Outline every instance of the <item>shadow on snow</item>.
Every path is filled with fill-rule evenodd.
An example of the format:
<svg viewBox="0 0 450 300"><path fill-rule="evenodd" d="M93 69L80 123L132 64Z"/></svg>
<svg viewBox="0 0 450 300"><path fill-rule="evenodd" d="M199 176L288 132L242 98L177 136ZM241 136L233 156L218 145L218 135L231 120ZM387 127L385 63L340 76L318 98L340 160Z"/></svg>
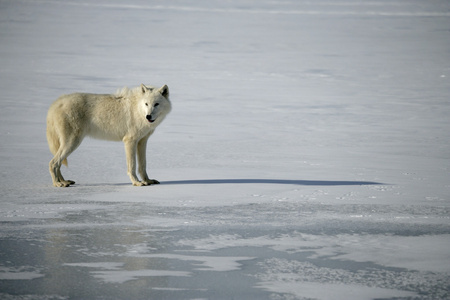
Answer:
<svg viewBox="0 0 450 300"><path fill-rule="evenodd" d="M197 184L282 184L293 185L316 186L341 186L348 185L352 186L357 185L377 185L382 184L377 182L361 181L332 181L310 180L295 180L273 179L204 179L200 180L189 180L167 181L161 182L162 185L174 185Z"/></svg>

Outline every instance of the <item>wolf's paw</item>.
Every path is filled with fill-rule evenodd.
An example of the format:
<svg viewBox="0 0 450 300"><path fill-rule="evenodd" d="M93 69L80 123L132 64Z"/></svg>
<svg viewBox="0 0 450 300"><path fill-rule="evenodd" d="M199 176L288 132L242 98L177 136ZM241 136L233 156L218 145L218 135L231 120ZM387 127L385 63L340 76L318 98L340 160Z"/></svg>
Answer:
<svg viewBox="0 0 450 300"><path fill-rule="evenodd" d="M143 180L142 182L144 185L148 185L159 184L160 182L154 179L150 179L146 180Z"/></svg>
<svg viewBox="0 0 450 300"><path fill-rule="evenodd" d="M56 187L69 187L71 185L75 184L75 181L69 180L60 180L62 181L53 182L53 185Z"/></svg>
<svg viewBox="0 0 450 300"><path fill-rule="evenodd" d="M55 182L54 181L53 186L58 187L69 187L70 185L70 183L66 181L61 181L63 182Z"/></svg>
<svg viewBox="0 0 450 300"><path fill-rule="evenodd" d="M160 182L156 180L152 179L148 179L148 180L139 181L135 181L132 183L134 187L135 186L146 186L155 184L159 184Z"/></svg>

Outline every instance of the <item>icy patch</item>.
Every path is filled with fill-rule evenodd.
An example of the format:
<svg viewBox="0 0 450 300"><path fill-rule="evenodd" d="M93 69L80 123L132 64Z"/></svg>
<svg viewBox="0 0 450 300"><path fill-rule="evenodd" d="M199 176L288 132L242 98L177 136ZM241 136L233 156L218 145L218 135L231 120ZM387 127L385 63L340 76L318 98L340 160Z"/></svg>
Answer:
<svg viewBox="0 0 450 300"><path fill-rule="evenodd" d="M182 276L186 277L192 274L188 272L177 271L157 270L139 270L129 271L123 270L121 271L95 271L91 273L94 274L94 277L108 283L123 283L128 281L135 280L141 277L157 277L178 276Z"/></svg>
<svg viewBox="0 0 450 300"><path fill-rule="evenodd" d="M50 219L59 217L67 213L72 212L86 211L100 209L104 209L104 206L92 204L36 204L38 205L30 204L25 205L6 205L0 212L0 222L9 222L26 221L32 219Z"/></svg>
<svg viewBox="0 0 450 300"><path fill-rule="evenodd" d="M92 263L70 263L64 264L65 266L78 267L83 267L99 269L105 269L105 271L92 271L91 274L96 278L109 283L122 283L140 278L141 277L150 277L173 276L188 276L191 274L188 272L175 271L159 270L151 270L147 269L137 270L124 270L121 268L125 265L123 263L113 262L94 262Z"/></svg>
<svg viewBox="0 0 450 300"><path fill-rule="evenodd" d="M295 282L264 282L260 284L268 291L276 293L291 294L302 299L331 300L339 299L356 300L370 300L374 299L374 295L378 299L390 299L396 297L411 297L416 295L415 293L372 287L354 285L314 283L310 282L303 282L301 283L293 281Z"/></svg>
<svg viewBox="0 0 450 300"><path fill-rule="evenodd" d="M31 280L37 278L43 277L46 276L42 274L38 271L33 271L36 269L33 267L27 267L23 266L23 267L14 268L4 267L0 267L0 280Z"/></svg>
<svg viewBox="0 0 450 300"><path fill-rule="evenodd" d="M242 261L255 259L255 257L245 257L223 256L187 255L164 253L156 253L154 254L148 253L149 249L145 244L138 244L132 245L127 249L129 250L124 255L128 257L149 258L163 258L176 260L189 261L196 262L194 270L209 271L227 271L240 270L241 265L238 261Z"/></svg>
<svg viewBox="0 0 450 300"><path fill-rule="evenodd" d="M319 267L311 263L285 259L271 258L259 264L264 272L255 276L262 281L258 287L274 292L294 295L301 298L328 299L364 299L404 297L413 297L418 295L410 290L420 291L434 299L443 299L449 296L448 292L445 288L448 276L430 273L409 272L373 269L369 268L353 271L323 267Z"/></svg>
<svg viewBox="0 0 450 300"><path fill-rule="evenodd" d="M0 293L0 299L5 300L66 300L70 298L68 297L56 295L37 295L33 294L21 295L12 295Z"/></svg>
<svg viewBox="0 0 450 300"><path fill-rule="evenodd" d="M306 237L311 246L316 247L316 254L311 257L328 257L341 260L350 260L360 262L372 262L386 266L398 267L413 270L436 272L450 272L450 265L441 263L444 261L450 261L450 235L425 236L406 236L360 235L316 236L310 236Z"/></svg>
<svg viewBox="0 0 450 300"><path fill-rule="evenodd" d="M111 262L95 262L93 263L65 263L64 266L81 267L93 268L97 268L111 270L119 270L124 265L123 263Z"/></svg>
<svg viewBox="0 0 450 300"><path fill-rule="evenodd" d="M195 289L179 288L172 288L158 287L154 287L151 289L155 290L166 291L190 291L194 290L199 291L207 291L207 289Z"/></svg>
<svg viewBox="0 0 450 300"><path fill-rule="evenodd" d="M256 258L254 257L239 257L217 256L194 256L171 254L151 254L147 255L141 255L144 257L150 257L161 258L174 259L186 261L196 261L198 266L195 270L208 271L227 271L240 270L241 265L238 261L251 260Z"/></svg>
<svg viewBox="0 0 450 300"><path fill-rule="evenodd" d="M339 260L346 260L360 262L371 262L386 266L404 268L413 270L450 273L450 266L441 262L450 260L450 234L431 236L401 236L342 234L334 236L293 233L276 237L264 236L249 238L244 238L238 235L212 235L207 238L192 240L180 240L180 244L193 247L197 250L210 251L226 248L251 246L258 247L269 247L275 250L291 253L306 252L311 253L310 258L323 258Z"/></svg>

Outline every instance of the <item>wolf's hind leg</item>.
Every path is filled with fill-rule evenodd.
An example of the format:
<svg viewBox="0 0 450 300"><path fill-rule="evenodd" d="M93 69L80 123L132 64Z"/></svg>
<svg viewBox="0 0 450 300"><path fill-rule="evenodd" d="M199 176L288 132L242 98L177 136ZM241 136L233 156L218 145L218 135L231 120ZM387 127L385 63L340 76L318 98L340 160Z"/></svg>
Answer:
<svg viewBox="0 0 450 300"><path fill-rule="evenodd" d="M58 166L58 165L53 162L53 159L50 163L50 172L52 176L53 184L56 187L67 187L76 183L72 180L68 180L64 179L61 173L60 169L61 165ZM53 175L53 173L56 173L56 176Z"/></svg>
<svg viewBox="0 0 450 300"><path fill-rule="evenodd" d="M53 184L53 186L58 187L67 187L71 184L64 180L60 171L61 164L60 160L55 154L55 157L50 161L49 166L49 170L52 178Z"/></svg>
<svg viewBox="0 0 450 300"><path fill-rule="evenodd" d="M56 187L67 187L76 182L69 180L65 180L61 173L61 170L60 170L62 162L79 146L83 138L82 134L77 136L73 137L69 140L61 143L60 147L54 157L49 164L49 170L52 177L53 185Z"/></svg>

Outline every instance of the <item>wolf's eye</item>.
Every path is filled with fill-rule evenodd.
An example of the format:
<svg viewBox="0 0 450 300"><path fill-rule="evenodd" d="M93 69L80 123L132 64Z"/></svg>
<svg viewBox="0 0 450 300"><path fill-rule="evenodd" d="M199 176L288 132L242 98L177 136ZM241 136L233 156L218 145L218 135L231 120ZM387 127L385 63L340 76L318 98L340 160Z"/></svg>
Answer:
<svg viewBox="0 0 450 300"><path fill-rule="evenodd" d="M154 106L155 107L159 106L159 103L155 103Z"/></svg>
<svg viewBox="0 0 450 300"><path fill-rule="evenodd" d="M148 106L148 103L145 103L146 106Z"/></svg>

